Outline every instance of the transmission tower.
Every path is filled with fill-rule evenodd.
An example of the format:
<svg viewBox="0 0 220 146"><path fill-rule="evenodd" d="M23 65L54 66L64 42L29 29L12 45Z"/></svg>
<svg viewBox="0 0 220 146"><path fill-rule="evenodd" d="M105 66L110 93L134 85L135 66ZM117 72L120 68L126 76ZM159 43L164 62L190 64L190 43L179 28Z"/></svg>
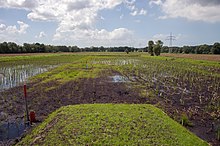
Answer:
<svg viewBox="0 0 220 146"><path fill-rule="evenodd" d="M175 39L176 41L175 36L172 35L172 31L169 36L168 36L166 40L169 40L169 52L170 54L172 52L171 47L172 49L172 43Z"/></svg>

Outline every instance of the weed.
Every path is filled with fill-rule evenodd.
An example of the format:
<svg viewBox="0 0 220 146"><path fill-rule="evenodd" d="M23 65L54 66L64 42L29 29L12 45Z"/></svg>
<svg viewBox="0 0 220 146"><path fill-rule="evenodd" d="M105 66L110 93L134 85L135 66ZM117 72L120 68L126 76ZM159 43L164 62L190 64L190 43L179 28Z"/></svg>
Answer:
<svg viewBox="0 0 220 146"><path fill-rule="evenodd" d="M186 113L183 113L180 118L180 121L181 125L186 126L192 127L193 125L193 124L189 119Z"/></svg>

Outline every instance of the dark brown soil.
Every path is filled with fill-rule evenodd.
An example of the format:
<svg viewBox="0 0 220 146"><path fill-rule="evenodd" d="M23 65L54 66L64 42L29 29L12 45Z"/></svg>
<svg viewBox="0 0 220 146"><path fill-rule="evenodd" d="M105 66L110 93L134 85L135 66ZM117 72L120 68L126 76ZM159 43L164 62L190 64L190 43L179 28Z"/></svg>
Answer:
<svg viewBox="0 0 220 146"><path fill-rule="evenodd" d="M184 58L188 58L197 60L201 60L216 61L220 61L220 55L216 55L204 54L177 54L165 53L160 54L163 56L170 57Z"/></svg>
<svg viewBox="0 0 220 146"><path fill-rule="evenodd" d="M29 109L36 111L36 118L41 121L45 119L50 113L62 106L68 105L81 104L104 103L118 103L141 104L145 104L147 103L154 104L158 107L163 109L167 114L173 118L178 121L180 116L182 112L188 113L189 108L189 104L181 105L179 102L175 101L175 96L171 99L167 100L158 97L154 98L141 97L137 88L135 89L131 86L132 82L114 82L107 76L103 75L97 78L91 79L79 79L76 81L71 81L64 84L59 83L54 81L46 84L32 83L28 84L28 99ZM24 117L25 110L23 94L23 87L19 86L5 91L0 93L0 113L6 114L8 118ZM220 141L217 140L215 135L214 128L212 128L213 120L209 115L203 114L205 112L192 112L192 114L188 119L193 123L193 127L186 126L189 130L193 132L201 138L207 141L215 146L220 145ZM191 100L190 103L190 107L195 107L191 110L203 110L198 107L196 101ZM120 74L116 72L112 72L113 75Z"/></svg>

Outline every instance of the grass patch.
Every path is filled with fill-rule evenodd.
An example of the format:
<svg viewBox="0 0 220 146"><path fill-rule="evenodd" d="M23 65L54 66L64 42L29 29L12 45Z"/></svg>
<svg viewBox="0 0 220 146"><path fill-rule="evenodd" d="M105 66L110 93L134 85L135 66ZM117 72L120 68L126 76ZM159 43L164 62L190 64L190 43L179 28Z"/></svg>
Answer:
<svg viewBox="0 0 220 146"><path fill-rule="evenodd" d="M112 104L90 104L86 105L79 105L63 107L51 114L42 124L37 127L20 142L16 145L172 145L179 146L177 145L185 146L198 145L202 146L208 144L187 130L179 124L167 116L165 113L151 105L142 105Z"/></svg>

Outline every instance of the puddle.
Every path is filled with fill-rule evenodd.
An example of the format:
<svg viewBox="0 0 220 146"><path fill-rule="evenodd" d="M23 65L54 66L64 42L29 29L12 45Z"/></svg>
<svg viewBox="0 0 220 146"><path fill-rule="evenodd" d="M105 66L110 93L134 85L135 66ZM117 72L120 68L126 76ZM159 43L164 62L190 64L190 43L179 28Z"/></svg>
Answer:
<svg viewBox="0 0 220 146"><path fill-rule="evenodd" d="M31 127L30 126L24 123L25 122L21 119L20 119L18 120L17 120L13 122L5 122L0 124L0 141L5 141L18 138L27 130L27 128Z"/></svg>
<svg viewBox="0 0 220 146"><path fill-rule="evenodd" d="M120 66L127 65L134 65L135 66L139 64L140 60L136 59L118 59L114 60L108 60L96 61L92 61L92 64L99 64L114 65Z"/></svg>
<svg viewBox="0 0 220 146"><path fill-rule="evenodd" d="M115 83L124 82L129 82L130 80L126 77L120 75L116 75L115 76L111 76L109 77L113 80L111 81Z"/></svg>
<svg viewBox="0 0 220 146"><path fill-rule="evenodd" d="M48 65L42 66L38 66L29 64L27 65L21 65L0 67L0 91L11 88L17 86L21 83L27 80L27 78L31 77L38 74L45 72L52 68L56 67L57 66Z"/></svg>

